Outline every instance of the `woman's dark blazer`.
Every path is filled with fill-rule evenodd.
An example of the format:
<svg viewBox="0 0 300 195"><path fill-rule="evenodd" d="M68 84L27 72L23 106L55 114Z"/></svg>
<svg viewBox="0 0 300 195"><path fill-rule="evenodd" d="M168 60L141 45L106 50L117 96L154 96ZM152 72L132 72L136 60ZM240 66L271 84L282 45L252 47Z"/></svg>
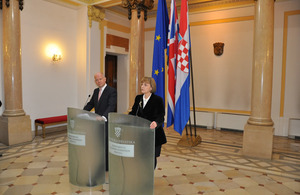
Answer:
<svg viewBox="0 0 300 195"><path fill-rule="evenodd" d="M164 120L165 110L163 101L161 97L156 95L152 93L152 94L145 107L143 109L143 95L137 95L131 112L128 113L131 115L136 115L140 117L144 118L150 121L154 121L157 123L157 127L155 129L155 146L158 146L166 143L167 142L163 127Z"/></svg>

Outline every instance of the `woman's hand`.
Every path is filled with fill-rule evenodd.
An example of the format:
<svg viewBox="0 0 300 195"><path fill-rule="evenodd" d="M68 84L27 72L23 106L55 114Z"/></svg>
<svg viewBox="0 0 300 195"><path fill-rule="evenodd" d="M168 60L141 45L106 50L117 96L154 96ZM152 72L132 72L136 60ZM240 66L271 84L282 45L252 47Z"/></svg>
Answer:
<svg viewBox="0 0 300 195"><path fill-rule="evenodd" d="M154 120L150 125L150 129L155 129L157 126L157 124Z"/></svg>

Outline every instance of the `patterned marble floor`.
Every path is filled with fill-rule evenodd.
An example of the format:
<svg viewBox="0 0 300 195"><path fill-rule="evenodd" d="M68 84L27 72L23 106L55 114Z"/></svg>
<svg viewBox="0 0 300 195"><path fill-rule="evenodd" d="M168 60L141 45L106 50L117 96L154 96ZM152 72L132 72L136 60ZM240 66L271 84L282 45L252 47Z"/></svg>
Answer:
<svg viewBox="0 0 300 195"><path fill-rule="evenodd" d="M166 131L168 143L163 146L162 150L162 154L158 161L157 169L155 170L154 191L154 195L170 195L223 194L237 195L248 194L276 194L281 195L296 194L300 194L300 141L283 137L274 137L273 160L263 160L241 156L242 136L241 132L198 129L197 134L201 136L203 141L198 145L194 147L184 147L176 145L180 139L179 135L171 129ZM8 147L0 145L0 153L4 153L0 160L0 194L10 195L59 194L109 194L109 184L91 188L74 186L69 183L68 164L68 146L66 132L64 132L48 135L45 140L38 136L30 143Z"/></svg>

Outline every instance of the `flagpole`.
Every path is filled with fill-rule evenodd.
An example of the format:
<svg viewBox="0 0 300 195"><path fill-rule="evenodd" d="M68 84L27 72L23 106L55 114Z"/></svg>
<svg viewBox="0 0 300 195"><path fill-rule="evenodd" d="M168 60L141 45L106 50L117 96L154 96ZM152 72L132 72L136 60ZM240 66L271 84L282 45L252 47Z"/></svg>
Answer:
<svg viewBox="0 0 300 195"><path fill-rule="evenodd" d="M193 142L193 146L195 146L199 144L202 140L201 136L197 136L196 129L196 120L195 107L195 103L194 86L193 74L192 57L192 53L191 40L191 36L189 36L190 42L190 67L191 75L192 91L193 108L194 122L194 130L195 132L194 139L193 139L191 134L191 137L194 143ZM191 131L192 133L192 130Z"/></svg>
<svg viewBox="0 0 300 195"><path fill-rule="evenodd" d="M188 135L188 130L187 126L185 126L186 134L187 137Z"/></svg>
<svg viewBox="0 0 300 195"><path fill-rule="evenodd" d="M193 135L191 125L191 120L189 116L189 120L190 132L191 138Z"/></svg>
<svg viewBox="0 0 300 195"><path fill-rule="evenodd" d="M181 111L184 112L183 119L179 122L185 122L187 127L187 120L191 121L190 120L190 82L192 81L193 108L194 114L194 124L196 124L195 115L195 103L194 94L193 73L191 59L191 45L189 24L188 15L188 5L187 0L181 0L180 29L179 34L181 39L178 46L178 61L177 70L176 85L177 87L178 82L181 90L189 95L183 96L182 97L180 93L180 98L178 98L177 105L179 104L179 107L175 106L175 120L178 115L176 115L176 108ZM192 129L190 124L191 135L189 136L182 137L177 144L179 145L195 146L201 143L201 136L192 136ZM184 110L184 109L180 110L183 103L189 103L188 107ZM186 55L190 60L185 60ZM188 119L185 117L188 113ZM188 69L189 72L183 71ZM188 82L188 88L186 82ZM184 66L187 64L189 66ZM176 87L176 92L178 92ZM196 133L196 128L195 131Z"/></svg>
<svg viewBox="0 0 300 195"><path fill-rule="evenodd" d="M191 75L192 91L193 107L194 123L195 138L197 136L196 129L196 119L195 108L195 104L194 89L193 74L192 59L192 52L191 41L190 42L190 63ZM191 36L190 39L191 40Z"/></svg>

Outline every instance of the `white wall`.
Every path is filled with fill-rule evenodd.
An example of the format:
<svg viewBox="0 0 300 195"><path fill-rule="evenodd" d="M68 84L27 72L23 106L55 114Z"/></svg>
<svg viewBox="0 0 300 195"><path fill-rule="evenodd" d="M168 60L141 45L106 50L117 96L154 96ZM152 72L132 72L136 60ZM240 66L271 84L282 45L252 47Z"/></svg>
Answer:
<svg viewBox="0 0 300 195"><path fill-rule="evenodd" d="M77 71L77 79L76 83L77 87L77 98L78 96L77 104L78 108L82 108L87 100L88 96L90 92L90 78L91 80L89 73L89 57L88 59L89 53L88 53L90 34L88 29L89 22L88 24L87 17L87 7L81 7L77 12L77 27L76 31L77 33L77 45L76 49L77 49L75 58L77 59L76 67Z"/></svg>
<svg viewBox="0 0 300 195"><path fill-rule="evenodd" d="M251 86L253 42L253 21L242 21L240 22L235 22L215 24L195 26L191 26L192 62L194 75L195 93L195 97L196 107L212 108L236 110L250 110L251 100ZM225 43L223 55L219 56L215 56L213 45L216 42L221 42ZM219 14L221 18L222 18L222 14Z"/></svg>
<svg viewBox="0 0 300 195"><path fill-rule="evenodd" d="M196 13L190 14L190 27L192 54L192 60L194 81L195 103L196 108L202 108L220 110L233 110L250 111L251 103L251 87L252 67L253 45L253 36L254 20L243 20L242 17L247 16L253 16L254 10L253 6L243 8L232 9L203 13ZM149 75L151 75L152 67L153 43L154 31L148 31L146 34L146 40L145 45L147 49L145 58L147 65L145 69ZM213 44L216 42L221 42L225 43L223 56L215 56ZM222 19L229 19L232 18L242 18L236 22L227 21L225 23ZM204 24L199 22L213 21L209 24ZM192 98L191 105L192 107Z"/></svg>
<svg viewBox="0 0 300 195"><path fill-rule="evenodd" d="M98 22L92 21L92 27L90 28L88 28L89 37L88 44L88 57L87 66L89 67L87 72L88 88L89 93L85 96L88 97L88 94L92 95L95 88L97 87L94 81L94 74L98 72L100 72L100 37L101 35Z"/></svg>
<svg viewBox="0 0 300 195"><path fill-rule="evenodd" d="M289 126L291 118L295 118L300 119L300 90L299 86L300 80L299 76L300 74L300 69L299 62L300 58L298 49L300 42L299 36L300 32L300 0L293 0L291 1L275 2L275 11L274 36L274 58L273 75L272 108L272 118L274 122L275 134L285 136L289 135ZM287 55L286 66L286 72L285 89L283 93L285 98L284 104L284 108L283 117L280 116L280 108L281 94L283 89L282 84L283 52L285 49ZM284 14L294 10L298 10L298 14L288 16L287 31L287 45L285 48L283 44L284 32ZM298 127L298 136L300 136L300 127Z"/></svg>
<svg viewBox="0 0 300 195"><path fill-rule="evenodd" d="M117 83L118 89L118 100L117 109L119 113L126 113L129 107L133 106L131 105L129 105L129 76L130 78L129 69L129 55L118 55L118 67L117 71L118 79Z"/></svg>
<svg viewBox="0 0 300 195"><path fill-rule="evenodd" d="M251 110L251 96L253 53L254 19L243 20L242 17L249 16L254 16L254 6L247 7L198 13L190 13L192 56L192 60L194 72L195 98L196 108L201 108L215 110L211 112L223 112L222 110L233 111L232 117L240 118L236 115L240 112L246 112ZM290 118L300 118L300 90L299 86L300 81L299 54L297 47L300 43L299 35L300 33L300 15L298 14L289 17L287 49L287 58L286 83L284 109L284 117L279 117L280 105L282 64L284 17L284 12L295 10L300 10L300 0L289 0L287 1L275 1L275 8L274 45L274 62L273 81L272 104L272 118L274 122L275 131L275 135L288 136L288 131ZM151 75L152 68L153 42L154 30L146 32L145 51L145 75ZM213 43L220 42L225 43L223 56L215 56L213 52ZM240 18L240 21L234 22L222 21L231 18ZM209 24L203 24L202 21L215 21ZM154 26L148 25L149 29ZM153 24L153 18L150 23Z"/></svg>
<svg viewBox="0 0 300 195"><path fill-rule="evenodd" d="M43 1L37 0L27 1L21 14L21 25L22 65L23 87L23 107L26 113L31 116L32 124L36 118L54 116L67 114L67 107L77 107L77 92L76 83L77 79L76 58L76 11L74 10ZM52 43L56 44L61 48L63 61L54 64L49 57L46 57L45 52L47 45Z"/></svg>
<svg viewBox="0 0 300 195"><path fill-rule="evenodd" d="M78 94L77 81L78 81L77 68L77 10L75 10L44 1L36 0L27 1L21 14L21 38L22 60L22 78L23 100L23 107L27 115L30 115L32 122L32 129L34 129L33 121L37 118L61 115L67 114L67 107L78 107ZM55 44L61 49L62 55L62 61L55 63L52 62L50 57L46 57L46 47L50 44ZM3 61L1 57L1 84L0 88L2 101L4 88L3 79ZM2 107L1 113L5 110ZM1 56L3 52L1 46Z"/></svg>

